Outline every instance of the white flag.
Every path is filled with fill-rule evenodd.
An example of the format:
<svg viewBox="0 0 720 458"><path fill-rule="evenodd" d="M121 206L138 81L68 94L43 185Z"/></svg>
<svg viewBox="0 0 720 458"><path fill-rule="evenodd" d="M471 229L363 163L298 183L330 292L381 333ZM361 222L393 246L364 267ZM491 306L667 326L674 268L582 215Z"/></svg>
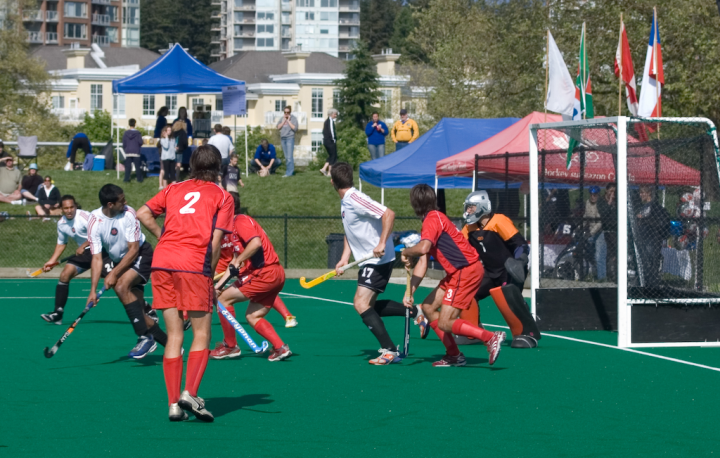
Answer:
<svg viewBox="0 0 720 458"><path fill-rule="evenodd" d="M545 104L545 108L550 111L558 113L569 119L572 118L575 99L575 83L571 76L560 52L550 32L548 30L548 51L547 55L548 59L547 63L548 67L549 78L547 98Z"/></svg>

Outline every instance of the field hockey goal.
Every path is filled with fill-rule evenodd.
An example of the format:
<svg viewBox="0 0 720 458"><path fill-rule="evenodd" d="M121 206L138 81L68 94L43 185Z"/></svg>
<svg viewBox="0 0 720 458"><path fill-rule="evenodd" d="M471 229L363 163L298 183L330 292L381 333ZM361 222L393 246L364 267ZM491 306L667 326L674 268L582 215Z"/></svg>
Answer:
<svg viewBox="0 0 720 458"><path fill-rule="evenodd" d="M532 309L543 330L597 329L617 330L619 347L720 345L720 194L717 135L714 124L706 118L637 118L618 117L530 125L530 184L531 212L532 284Z"/></svg>

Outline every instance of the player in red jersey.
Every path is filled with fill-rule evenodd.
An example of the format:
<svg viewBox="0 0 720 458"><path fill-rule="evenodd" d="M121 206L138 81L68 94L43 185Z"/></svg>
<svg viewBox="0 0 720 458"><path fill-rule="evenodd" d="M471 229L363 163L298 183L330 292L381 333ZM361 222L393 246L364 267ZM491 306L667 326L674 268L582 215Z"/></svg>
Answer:
<svg viewBox="0 0 720 458"><path fill-rule="evenodd" d="M217 343L215 349L210 352L210 359L225 359L238 357L242 354L237 342L237 338L235 328L222 315L218 309L218 314L222 328L223 334L223 340ZM232 260L238 256L242 251L241 245L233 243L234 234L226 234L223 238L220 259L216 268L216 274L225 272ZM272 306L285 320L285 327L293 327L297 326L297 318L291 314L278 294ZM223 304L230 313L235 317L235 310L233 305L228 305L223 302Z"/></svg>
<svg viewBox="0 0 720 458"><path fill-rule="evenodd" d="M190 164L192 172L189 180L168 186L145 204L138 213L138 218L159 239L152 265L153 308L162 310L168 332L168 341L163 360L163 367L170 408L169 417L171 421L181 421L189 418L185 411L190 411L200 420L210 422L214 420L212 414L204 408L204 400L196 395L208 361L214 300L213 273L218 262L223 234L231 232L234 202L231 196L215 183L220 170L221 160L219 152L213 146L201 146L191 155ZM182 344L184 335L183 322L184 311L192 321L193 339L188 358L184 392L180 393L183 368ZM162 230L154 219L163 213L167 216Z"/></svg>
<svg viewBox="0 0 720 458"><path fill-rule="evenodd" d="M268 314L285 282L285 274L277 255L265 232L254 219L246 215L237 215L234 220L233 239L234 243L242 248L242 252L230 262L238 269L242 265L237 281L229 288L219 294L218 301L227 307L239 302L250 301L245 315L248 323L262 336L272 344L273 350L267 360L277 361L287 358L292 354L288 346L279 337L272 326L264 317ZM222 284L230 274L228 270L218 284Z"/></svg>
<svg viewBox="0 0 720 458"><path fill-rule="evenodd" d="M425 299L422 305L423 311L431 326L446 347L446 355L439 361L433 363L433 367L465 366L466 362L464 355L460 352L451 333L482 340L486 344L489 354L489 365L494 364L505 337L505 332L490 332L460 318L460 312L469 308L482 280L484 271L477 252L448 218L436 209L436 194L431 187L425 184L413 186L410 195L411 205L416 214L423 219L421 241L413 247L405 249L402 253L402 258L408 268L415 264L412 281L412 292L414 293L426 273L428 254L441 263L447 275ZM404 300L406 306L412 306L412 296L406 296Z"/></svg>

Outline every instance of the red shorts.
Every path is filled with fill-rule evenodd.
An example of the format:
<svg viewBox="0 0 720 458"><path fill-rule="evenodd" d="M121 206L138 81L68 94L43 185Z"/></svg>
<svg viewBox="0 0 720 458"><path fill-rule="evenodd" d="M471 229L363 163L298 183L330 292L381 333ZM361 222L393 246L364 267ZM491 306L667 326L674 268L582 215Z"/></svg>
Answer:
<svg viewBox="0 0 720 458"><path fill-rule="evenodd" d="M284 285L285 279L284 269L278 264L273 264L251 272L244 272L240 274L239 279L232 285L237 288L251 301L270 308Z"/></svg>
<svg viewBox="0 0 720 458"><path fill-rule="evenodd" d="M481 282L484 275L484 269L480 261L456 271L452 274L448 275L439 283L438 287L446 292L442 301L442 305L448 305L458 309L465 310L469 309L479 288Z"/></svg>
<svg viewBox="0 0 720 458"><path fill-rule="evenodd" d="M153 295L153 309L162 309L176 308L182 311L199 311L213 313L214 290L212 279L204 275L196 273L168 271L162 270L153 270L151 276Z"/></svg>

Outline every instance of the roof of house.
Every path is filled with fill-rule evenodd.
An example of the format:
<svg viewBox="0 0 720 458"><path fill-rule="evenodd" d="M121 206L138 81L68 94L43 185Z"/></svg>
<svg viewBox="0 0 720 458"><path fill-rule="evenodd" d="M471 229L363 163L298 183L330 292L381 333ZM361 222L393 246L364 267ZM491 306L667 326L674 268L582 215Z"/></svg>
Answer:
<svg viewBox="0 0 720 458"><path fill-rule="evenodd" d="M153 51L147 49L136 47L106 47L101 49L105 55L103 60L107 67L113 67L133 65L138 65L141 70L157 59L161 55ZM67 57L62 51L70 46L36 46L31 48L30 52L31 56L35 57L45 62L47 71L58 70L63 70L67 68ZM85 57L85 68L100 68L89 53Z"/></svg>
<svg viewBox="0 0 720 458"><path fill-rule="evenodd" d="M238 80L244 81L248 84L271 82L269 76L287 74L288 62L281 51L244 51L229 58L215 62L210 65L212 69L225 76ZM345 61L325 53L313 52L308 57L306 61L306 73L339 74L345 70Z"/></svg>

